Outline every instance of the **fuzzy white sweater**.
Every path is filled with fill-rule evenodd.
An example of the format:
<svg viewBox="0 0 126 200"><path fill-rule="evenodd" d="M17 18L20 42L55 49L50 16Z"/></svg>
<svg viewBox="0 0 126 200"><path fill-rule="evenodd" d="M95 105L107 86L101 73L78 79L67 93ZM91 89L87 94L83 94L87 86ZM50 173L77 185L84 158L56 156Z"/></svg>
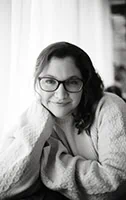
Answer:
<svg viewBox="0 0 126 200"><path fill-rule="evenodd" d="M0 199L4 199L6 197L10 197L26 190L34 184L38 177L41 171L41 179L46 186L53 190L59 191L71 200L85 200L89 199L94 200L100 200L105 199L107 200L116 199L120 194L125 192L124 188L126 177L126 104L119 98L115 95L111 94L105 94L99 103L95 115L95 119L90 131L90 137L84 132L78 135L73 131L67 128L67 123L60 122L58 127L53 128L54 122L52 116L36 101L21 117L18 124L14 128L13 130L9 132L8 139L6 137L3 143L3 148L1 145L0 164Z"/></svg>
<svg viewBox="0 0 126 200"><path fill-rule="evenodd" d="M18 200L18 194L27 193L26 191L34 184L35 190L33 187L31 192L36 191L38 182L37 180L39 176L40 170L40 160L43 147L45 143L50 136L52 132L53 121L52 117L48 111L43 107L41 105L37 100L27 109L17 121L16 125L7 133L5 135L0 143L0 199L10 198L17 195Z"/></svg>

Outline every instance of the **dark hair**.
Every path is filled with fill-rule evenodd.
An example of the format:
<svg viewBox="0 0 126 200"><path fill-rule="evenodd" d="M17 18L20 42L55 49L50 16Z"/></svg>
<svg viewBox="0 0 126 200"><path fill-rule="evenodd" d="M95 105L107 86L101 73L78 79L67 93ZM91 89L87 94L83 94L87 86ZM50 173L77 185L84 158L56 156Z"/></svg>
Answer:
<svg viewBox="0 0 126 200"><path fill-rule="evenodd" d="M76 66L80 71L82 75L84 83L84 86L81 100L78 107L78 113L74 116L76 129L77 128L79 129L78 133L80 133L84 128L89 134L90 126L92 125L94 118L96 107L98 102L102 96L103 94L103 87L104 89L103 83L98 73L96 73L91 60L87 53L85 52L80 48L74 45L67 42L58 42L50 45L45 48L40 54L37 59L36 64L35 72L34 89L39 75L42 71L45 66L49 63L52 57L62 58L70 56L74 61Z"/></svg>
<svg viewBox="0 0 126 200"><path fill-rule="evenodd" d="M116 94L120 97L122 98L122 93L121 89L117 86L115 85L114 85L107 87L105 90L105 91L110 92Z"/></svg>

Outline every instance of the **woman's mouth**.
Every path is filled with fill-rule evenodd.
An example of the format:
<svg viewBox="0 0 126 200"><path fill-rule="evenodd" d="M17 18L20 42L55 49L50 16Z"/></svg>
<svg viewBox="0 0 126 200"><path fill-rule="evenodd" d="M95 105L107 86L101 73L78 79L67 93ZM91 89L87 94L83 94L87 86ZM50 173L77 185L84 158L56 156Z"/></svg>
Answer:
<svg viewBox="0 0 126 200"><path fill-rule="evenodd" d="M60 101L58 102L51 102L54 104L61 106L65 106L71 102L66 101L68 102Z"/></svg>

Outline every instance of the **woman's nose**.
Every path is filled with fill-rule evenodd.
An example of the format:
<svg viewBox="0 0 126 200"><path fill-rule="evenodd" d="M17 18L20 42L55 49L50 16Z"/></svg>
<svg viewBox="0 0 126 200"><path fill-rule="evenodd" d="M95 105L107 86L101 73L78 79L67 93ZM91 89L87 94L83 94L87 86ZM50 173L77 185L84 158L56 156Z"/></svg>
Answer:
<svg viewBox="0 0 126 200"><path fill-rule="evenodd" d="M64 99L68 97L68 93L65 89L62 83L61 83L55 92L55 96L59 99L61 100Z"/></svg>

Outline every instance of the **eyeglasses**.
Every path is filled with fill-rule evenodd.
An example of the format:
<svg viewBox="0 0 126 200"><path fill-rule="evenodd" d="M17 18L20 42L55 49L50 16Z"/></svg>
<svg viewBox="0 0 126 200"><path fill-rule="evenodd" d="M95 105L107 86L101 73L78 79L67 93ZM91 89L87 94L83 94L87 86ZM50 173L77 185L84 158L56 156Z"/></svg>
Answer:
<svg viewBox="0 0 126 200"><path fill-rule="evenodd" d="M83 82L80 78L74 77L76 78L70 78L64 81L58 81L57 79L48 77L38 77L40 88L45 91L50 92L56 91L61 83L62 83L66 91L70 92L71 93L76 93L81 91L83 87Z"/></svg>

